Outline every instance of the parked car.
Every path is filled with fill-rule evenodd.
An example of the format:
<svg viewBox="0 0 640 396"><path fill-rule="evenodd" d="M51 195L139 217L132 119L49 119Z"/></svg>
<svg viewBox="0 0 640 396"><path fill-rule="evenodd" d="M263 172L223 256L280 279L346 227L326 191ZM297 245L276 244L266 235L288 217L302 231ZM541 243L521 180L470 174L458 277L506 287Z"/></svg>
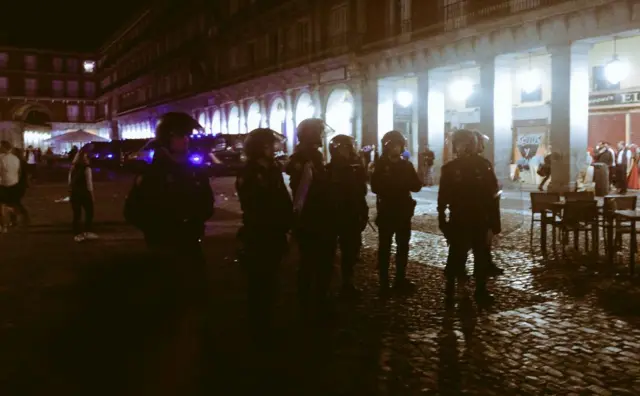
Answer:
<svg viewBox="0 0 640 396"><path fill-rule="evenodd" d="M113 170L117 169L123 166L128 155L132 152L136 152L147 143L150 139L126 139L124 140L113 140L109 142L92 142L88 144L91 146L90 155L90 159L94 167L99 168L103 168Z"/></svg>

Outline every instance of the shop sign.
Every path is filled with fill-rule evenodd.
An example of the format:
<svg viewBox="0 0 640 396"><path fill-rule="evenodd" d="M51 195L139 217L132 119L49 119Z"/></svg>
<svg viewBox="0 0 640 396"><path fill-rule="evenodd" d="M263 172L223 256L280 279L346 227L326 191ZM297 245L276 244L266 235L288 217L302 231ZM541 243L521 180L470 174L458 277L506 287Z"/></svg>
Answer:
<svg viewBox="0 0 640 396"><path fill-rule="evenodd" d="M521 134L518 136L516 146L519 152L520 156L528 161L537 155L543 139L545 134L537 133L539 134Z"/></svg>
<svg viewBox="0 0 640 396"><path fill-rule="evenodd" d="M640 105L640 91L636 91L634 92L615 93L607 94L593 94L589 96L589 105L594 107L603 106L619 106Z"/></svg>

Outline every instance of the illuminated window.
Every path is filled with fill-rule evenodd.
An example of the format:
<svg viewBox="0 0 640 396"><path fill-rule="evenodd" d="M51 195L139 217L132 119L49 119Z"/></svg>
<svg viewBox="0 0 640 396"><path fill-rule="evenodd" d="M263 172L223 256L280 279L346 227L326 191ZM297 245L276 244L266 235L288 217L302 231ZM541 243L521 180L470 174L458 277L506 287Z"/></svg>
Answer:
<svg viewBox="0 0 640 396"><path fill-rule="evenodd" d="M36 70L37 66L37 59L35 55L25 55L25 69L28 70Z"/></svg>
<svg viewBox="0 0 640 396"><path fill-rule="evenodd" d="M0 68L6 68L8 65L8 54L6 53L0 53Z"/></svg>
<svg viewBox="0 0 640 396"><path fill-rule="evenodd" d="M52 83L53 96L58 97L64 96L64 82L60 80L53 80Z"/></svg>
<svg viewBox="0 0 640 396"><path fill-rule="evenodd" d="M93 61L87 60L83 62L83 67L85 72L88 73L93 73L95 69L95 62Z"/></svg>
<svg viewBox="0 0 640 396"><path fill-rule="evenodd" d="M36 95L37 89L37 80L33 78L28 78L26 79L25 80L25 92L27 96L32 96Z"/></svg>
<svg viewBox="0 0 640 396"><path fill-rule="evenodd" d="M77 97L78 95L78 88L79 86L77 81L67 81L67 95L71 97Z"/></svg>
<svg viewBox="0 0 640 396"><path fill-rule="evenodd" d="M86 97L94 97L95 95L95 83L92 81L86 81L84 84L84 92Z"/></svg>
<svg viewBox="0 0 640 396"><path fill-rule="evenodd" d="M0 77L0 93L1 95L5 95L8 91L8 81L7 77Z"/></svg>
<svg viewBox="0 0 640 396"><path fill-rule="evenodd" d="M85 121L91 122L95 120L95 114L96 110L95 106L91 105L85 105L84 108L84 117Z"/></svg>
<svg viewBox="0 0 640 396"><path fill-rule="evenodd" d="M79 106L77 105L67 105L67 115L68 121L75 122L78 120L79 114Z"/></svg>

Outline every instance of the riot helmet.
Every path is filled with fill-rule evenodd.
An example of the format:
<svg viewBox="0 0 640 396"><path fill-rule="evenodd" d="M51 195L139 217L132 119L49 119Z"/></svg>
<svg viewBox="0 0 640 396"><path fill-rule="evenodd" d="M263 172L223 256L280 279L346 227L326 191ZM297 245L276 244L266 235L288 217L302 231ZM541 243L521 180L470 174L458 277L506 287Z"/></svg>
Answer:
<svg viewBox="0 0 640 396"><path fill-rule="evenodd" d="M356 156L355 143L354 139L350 136L341 134L335 136L330 140L329 147L329 151L331 155L332 160L340 156L344 157L346 159Z"/></svg>
<svg viewBox="0 0 640 396"><path fill-rule="evenodd" d="M489 143L490 139L488 136L478 131L473 131L476 137L477 143L477 153L479 154L483 154L487 144Z"/></svg>
<svg viewBox="0 0 640 396"><path fill-rule="evenodd" d="M297 128L297 139L300 145L307 146L314 146L321 147L323 144L323 140L326 134L327 126L323 119L315 118L309 118L300 122Z"/></svg>
<svg viewBox="0 0 640 396"><path fill-rule="evenodd" d="M382 148L384 153L389 153L392 147L397 146L395 147L400 147L400 154L404 151L406 144L406 140L403 134L396 130L392 130L392 131L385 133L381 141Z"/></svg>
<svg viewBox="0 0 640 396"><path fill-rule="evenodd" d="M475 133L473 131L466 129L461 129L455 131L452 136L452 145L454 154L459 157L460 157L478 153L478 140Z"/></svg>
<svg viewBox="0 0 640 396"><path fill-rule="evenodd" d="M203 127L192 117L186 113L180 112L169 112L161 116L155 128L156 141L163 147L170 148L171 137L181 137L190 136L194 130L202 131Z"/></svg>
<svg viewBox="0 0 640 396"><path fill-rule="evenodd" d="M283 142L283 136L272 129L266 128L257 128L249 133L244 143L244 152L247 158L251 160L262 158L272 159L275 152L280 151L281 147L280 147Z"/></svg>

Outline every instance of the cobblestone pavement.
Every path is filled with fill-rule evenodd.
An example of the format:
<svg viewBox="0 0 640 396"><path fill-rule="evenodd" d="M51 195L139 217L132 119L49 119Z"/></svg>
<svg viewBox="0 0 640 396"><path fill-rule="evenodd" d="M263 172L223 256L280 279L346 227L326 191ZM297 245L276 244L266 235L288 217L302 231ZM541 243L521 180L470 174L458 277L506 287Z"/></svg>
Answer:
<svg viewBox="0 0 640 396"><path fill-rule="evenodd" d="M211 302L206 320L168 296L167 289L179 289L145 260L139 234L121 222L122 201L130 182L98 184L97 228L103 239L92 244L74 244L68 233L69 209L52 201L64 195L64 188L58 185L35 186L26 201L33 215L33 226L27 231L17 231L0 237L0 306L4 315L0 321L0 393L10 395L64 394L69 395L237 395L246 394L315 395L640 395L640 282L629 278L623 259L614 265L590 261L569 251L569 259L530 247L528 203L513 192L503 207L504 234L493 256L506 273L492 284L498 302L488 310L481 310L461 294L456 309L447 312L442 304L443 266L447 245L436 229L435 205L429 192L419 194L412 241L410 275L419 286L413 294L379 298L375 270L376 234L368 228L357 281L363 290L362 298L351 301L336 299L336 312L329 322L310 328L297 322L293 265L284 266L276 335L266 354L253 355L247 346L243 273L233 261L233 235L238 223L238 204L229 178L213 181L217 194L217 215L209 227L205 247L210 267Z"/></svg>

